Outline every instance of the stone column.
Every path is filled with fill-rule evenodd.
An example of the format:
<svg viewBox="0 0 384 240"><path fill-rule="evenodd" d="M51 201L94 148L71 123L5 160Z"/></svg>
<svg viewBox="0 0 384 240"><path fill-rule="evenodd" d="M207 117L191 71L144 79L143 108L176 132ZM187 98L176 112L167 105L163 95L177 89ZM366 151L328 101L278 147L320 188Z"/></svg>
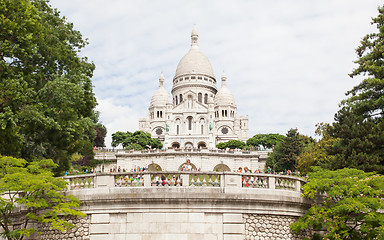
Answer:
<svg viewBox="0 0 384 240"><path fill-rule="evenodd" d="M212 131L210 131L209 136L209 146L208 146L211 150L211 148L215 148L214 139Z"/></svg>
<svg viewBox="0 0 384 240"><path fill-rule="evenodd" d="M101 175L96 175L95 180L95 186L96 188L105 187L115 187L115 182L114 175L110 175L103 174Z"/></svg>
<svg viewBox="0 0 384 240"><path fill-rule="evenodd" d="M269 176L268 179L268 183L269 189L275 189L275 177Z"/></svg>

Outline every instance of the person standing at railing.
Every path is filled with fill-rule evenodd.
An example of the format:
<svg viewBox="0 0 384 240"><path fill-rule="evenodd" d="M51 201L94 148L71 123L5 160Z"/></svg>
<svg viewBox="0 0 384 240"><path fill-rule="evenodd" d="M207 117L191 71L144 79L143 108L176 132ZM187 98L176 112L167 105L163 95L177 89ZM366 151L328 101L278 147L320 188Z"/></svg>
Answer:
<svg viewBox="0 0 384 240"><path fill-rule="evenodd" d="M190 160L188 159L186 163L183 167L184 171L192 171L192 166Z"/></svg>
<svg viewBox="0 0 384 240"><path fill-rule="evenodd" d="M249 178L247 175L245 178L246 185L245 183L246 188L247 187L249 187ZM249 173L249 171L248 167L244 167L244 173Z"/></svg>

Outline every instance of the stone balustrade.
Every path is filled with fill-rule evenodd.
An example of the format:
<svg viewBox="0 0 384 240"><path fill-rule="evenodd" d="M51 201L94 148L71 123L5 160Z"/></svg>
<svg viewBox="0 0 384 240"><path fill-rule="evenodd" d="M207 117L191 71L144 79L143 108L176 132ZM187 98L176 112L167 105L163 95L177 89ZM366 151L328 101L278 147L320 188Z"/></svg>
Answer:
<svg viewBox="0 0 384 240"><path fill-rule="evenodd" d="M256 188L293 191L300 192L301 185L305 183L304 179L283 175L262 174L254 173L217 172L200 172L194 171L190 172L170 171L159 171L155 172L148 171L144 172L131 172L109 173L103 173L69 176L63 177L69 182L68 187L69 190L92 188L108 187L112 188L117 187L142 187L146 188L167 187L200 187L221 188L234 187L239 189L244 188L251 189Z"/></svg>
<svg viewBox="0 0 384 240"><path fill-rule="evenodd" d="M210 171L146 171L140 172L101 173L62 177L69 182L66 193L77 197L82 203L80 208L87 216L75 224L77 228L63 233L46 230L45 225L40 228L46 233L35 239L73 239L96 240L134 239L141 240L148 239L187 240L232 240L257 239L261 240L276 239L295 240L304 239L305 235L298 235L290 231L289 225L299 217L303 216L312 203L309 199L301 197L301 186L306 183L303 179L291 176L254 173L222 172Z"/></svg>

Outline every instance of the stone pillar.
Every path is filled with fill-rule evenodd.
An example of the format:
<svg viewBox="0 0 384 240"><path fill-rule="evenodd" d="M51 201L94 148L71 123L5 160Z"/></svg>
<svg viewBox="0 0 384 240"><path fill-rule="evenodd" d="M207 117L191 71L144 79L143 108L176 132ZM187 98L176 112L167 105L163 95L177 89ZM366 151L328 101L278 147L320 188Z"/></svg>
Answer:
<svg viewBox="0 0 384 240"><path fill-rule="evenodd" d="M209 146L208 146L211 150L211 148L215 148L214 139L213 134L210 130L209 137Z"/></svg>
<svg viewBox="0 0 384 240"><path fill-rule="evenodd" d="M244 225L243 220L242 213L224 213L223 216L223 240L243 240L244 238Z"/></svg>
<svg viewBox="0 0 384 240"><path fill-rule="evenodd" d="M189 187L189 176L191 175L187 174L181 174L180 177L181 175L182 185L184 187Z"/></svg>
<svg viewBox="0 0 384 240"><path fill-rule="evenodd" d="M220 176L224 177L224 187L230 187L241 188L242 186L241 175L240 175L236 173L230 173L224 172L224 174Z"/></svg>
<svg viewBox="0 0 384 240"><path fill-rule="evenodd" d="M295 189L295 191L300 192L301 192L301 181L300 180L296 180Z"/></svg>
<svg viewBox="0 0 384 240"><path fill-rule="evenodd" d="M144 187L151 187L151 175L148 173L146 173L143 175L144 179Z"/></svg>
<svg viewBox="0 0 384 240"><path fill-rule="evenodd" d="M163 143L163 148L166 149L169 147L170 147L169 144L169 135L167 131L165 134L164 145Z"/></svg>
<svg viewBox="0 0 384 240"><path fill-rule="evenodd" d="M273 176L269 176L268 179L268 183L269 189L275 189L275 177Z"/></svg>
<svg viewBox="0 0 384 240"><path fill-rule="evenodd" d="M95 180L95 186L96 188L105 187L115 187L115 182L114 175L106 175L102 174L104 175L96 175Z"/></svg>

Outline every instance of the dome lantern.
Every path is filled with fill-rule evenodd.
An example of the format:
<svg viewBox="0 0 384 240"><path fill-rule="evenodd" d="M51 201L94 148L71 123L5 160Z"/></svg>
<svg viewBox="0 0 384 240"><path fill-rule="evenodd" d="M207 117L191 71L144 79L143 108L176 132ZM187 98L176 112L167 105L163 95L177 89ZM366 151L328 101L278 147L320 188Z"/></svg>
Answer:
<svg viewBox="0 0 384 240"><path fill-rule="evenodd" d="M198 33L196 27L196 26L195 24L191 34L191 47L196 47L197 49L198 45L198 36L199 38Z"/></svg>

